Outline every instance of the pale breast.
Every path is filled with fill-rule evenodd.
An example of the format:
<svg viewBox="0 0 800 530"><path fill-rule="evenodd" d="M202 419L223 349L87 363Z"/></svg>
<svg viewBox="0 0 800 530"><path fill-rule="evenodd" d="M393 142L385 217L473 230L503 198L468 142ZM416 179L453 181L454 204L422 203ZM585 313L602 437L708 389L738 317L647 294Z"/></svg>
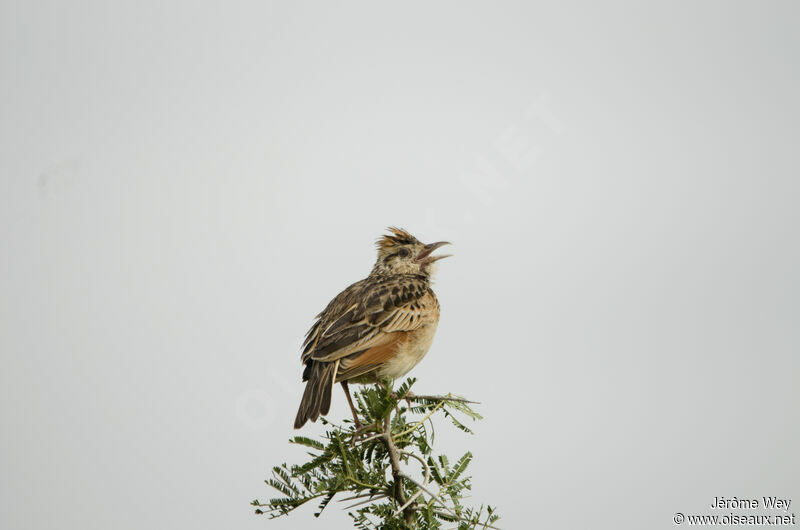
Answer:
<svg viewBox="0 0 800 530"><path fill-rule="evenodd" d="M425 310L424 324L419 328L406 334L406 339L397 345L397 352L378 369L378 376L382 378L386 377L396 379L404 376L422 360L429 350L436 332L439 316L439 304L434 294L430 291L418 301Z"/></svg>

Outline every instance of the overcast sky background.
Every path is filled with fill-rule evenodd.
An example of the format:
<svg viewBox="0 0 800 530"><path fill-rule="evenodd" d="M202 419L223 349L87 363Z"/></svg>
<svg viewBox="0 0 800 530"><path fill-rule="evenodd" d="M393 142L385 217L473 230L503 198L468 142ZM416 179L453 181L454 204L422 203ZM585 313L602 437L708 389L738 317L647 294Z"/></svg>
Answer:
<svg viewBox="0 0 800 530"><path fill-rule="evenodd" d="M310 508L278 522L253 515L248 501L273 495L262 482L273 464L303 459L303 451L286 444L301 393L299 347L312 318L343 288L367 274L374 260L373 242L389 224L405 227L424 241L451 240L455 257L442 262L436 284L443 315L431 353L415 370L419 391L460 393L483 403L475 437L466 437L441 425L436 448L451 454L473 450L474 502L498 504L503 528L671 528L674 512L707 513L714 497L781 495L800 505L799 354L800 350L799 145L800 44L797 2L525 3L426 2L395 5L364 3L4 1L0 5L0 387L2 391L0 526L10 529L285 529L349 526L337 502L316 522ZM347 405L337 389L331 417L346 417Z"/></svg>

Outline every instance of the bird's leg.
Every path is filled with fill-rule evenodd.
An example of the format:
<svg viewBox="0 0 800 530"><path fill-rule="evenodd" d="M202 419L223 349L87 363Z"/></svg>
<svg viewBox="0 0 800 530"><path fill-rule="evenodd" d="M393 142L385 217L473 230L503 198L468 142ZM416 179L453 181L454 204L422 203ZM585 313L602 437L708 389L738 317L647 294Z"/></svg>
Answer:
<svg viewBox="0 0 800 530"><path fill-rule="evenodd" d="M354 421L355 431L358 432L362 427L362 426L358 418L358 415L353 403L349 389L347 381L342 381L341 384L344 391L346 395L347 400L352 412Z"/></svg>

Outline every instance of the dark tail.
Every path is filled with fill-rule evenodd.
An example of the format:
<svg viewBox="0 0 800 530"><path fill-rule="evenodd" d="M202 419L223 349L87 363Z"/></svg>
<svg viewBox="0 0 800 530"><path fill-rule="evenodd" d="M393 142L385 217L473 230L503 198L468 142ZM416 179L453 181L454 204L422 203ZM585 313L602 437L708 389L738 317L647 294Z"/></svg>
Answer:
<svg viewBox="0 0 800 530"><path fill-rule="evenodd" d="M322 362L310 360L304 372L304 380L308 380L294 424L294 429L299 429L309 420L313 422L317 420L320 415L326 415L330 409L333 386L340 361L330 362Z"/></svg>

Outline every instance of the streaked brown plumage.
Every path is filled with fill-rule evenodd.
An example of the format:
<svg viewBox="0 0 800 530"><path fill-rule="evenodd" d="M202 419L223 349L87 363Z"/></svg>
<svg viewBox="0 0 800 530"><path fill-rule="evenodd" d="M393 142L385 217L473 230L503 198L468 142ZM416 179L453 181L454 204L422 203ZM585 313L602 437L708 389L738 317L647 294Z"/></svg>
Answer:
<svg viewBox="0 0 800 530"><path fill-rule="evenodd" d="M432 252L448 242L423 244L403 229L390 228L389 233L378 240L378 259L368 277L351 285L334 298L322 312L307 334L301 359L306 366L302 376L306 386L294 425L298 429L309 420L313 421L329 412L334 383L342 383L352 410L352 404L347 386L347 382L373 382L378 379L402 377L418 363L427 352L433 339L439 317L439 303L430 286L433 262L448 256L431 256Z"/></svg>

